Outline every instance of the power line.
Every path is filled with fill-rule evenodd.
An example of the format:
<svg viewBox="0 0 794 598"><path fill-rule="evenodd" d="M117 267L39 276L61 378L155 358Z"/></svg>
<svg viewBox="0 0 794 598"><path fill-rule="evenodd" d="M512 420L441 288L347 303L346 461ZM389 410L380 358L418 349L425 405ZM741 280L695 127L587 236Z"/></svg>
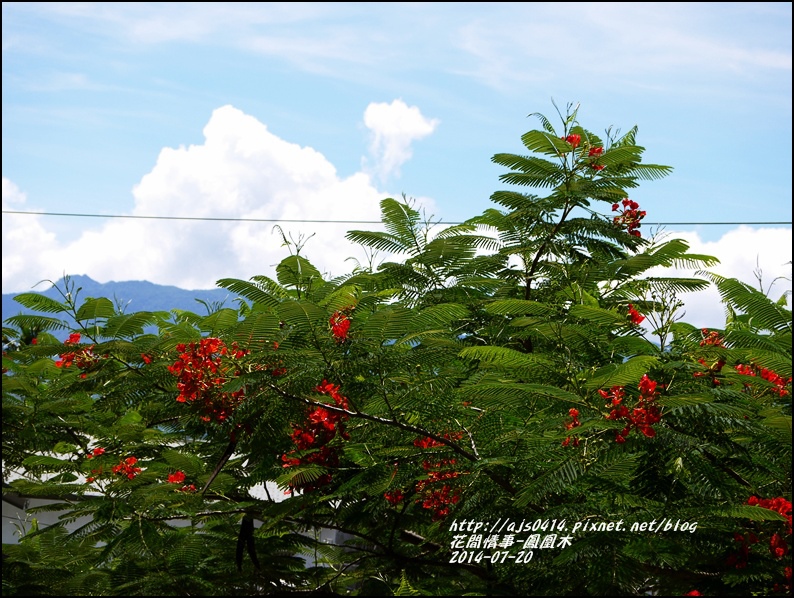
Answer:
<svg viewBox="0 0 794 598"><path fill-rule="evenodd" d="M103 214L42 212L2 210L3 214L29 215L67 217L129 219L168 220L197 221L236 222L294 223L337 224L381 224L382 220L343 220L309 219L258 218L206 217L165 216L139 215L125 215ZM687 226L713 225L717 226L756 225L791 225L792 221L754 221L752 222L643 222L644 225ZM464 222L454 222L440 221L436 224L458 225Z"/></svg>
<svg viewBox="0 0 794 598"><path fill-rule="evenodd" d="M221 217L195 217L173 216L127 215L90 214L80 213L62 213L2 210L2 214L15 214L49 216L98 218L133 219L170 220L201 221L223 221L236 222L309 223L359 224L381 224L380 220L367 221L339 220L289 219L277 218L273 219L265 218L243 218ZM449 224L461 224L459 223L446 223Z"/></svg>

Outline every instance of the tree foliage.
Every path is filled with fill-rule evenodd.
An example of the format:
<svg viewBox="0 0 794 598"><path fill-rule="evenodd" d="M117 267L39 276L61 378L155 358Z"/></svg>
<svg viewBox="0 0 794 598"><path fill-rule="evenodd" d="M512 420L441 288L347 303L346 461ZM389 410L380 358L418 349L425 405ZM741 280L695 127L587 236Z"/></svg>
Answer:
<svg viewBox="0 0 794 598"><path fill-rule="evenodd" d="M362 595L616 595L704 593L739 595L785 591L791 523L791 311L744 284L707 273L681 278L652 275L652 269L676 265L708 270L715 258L691 253L685 241L642 238L643 209L628 196L640 183L668 175L670 167L643 163L636 130L601 137L580 126L576 110L567 110L558 130L540 114L540 128L521 137L529 155L497 154L492 160L509 170L499 178L512 187L492 194L494 207L458 226L437 230L407 199L381 201L384 231L350 231L348 238L370 250L388 253L388 261L330 281L297 250L278 265L275 278L221 279L217 284L240 297L236 308L208 305L207 315L185 311L124 313L108 299L85 297L65 278L61 302L26 293L16 299L41 315L10 317L4 322L3 431L4 491L62 501L50 510L69 510L59 525L29 531L17 545L3 547L3 589L8 595L228 595L328 593ZM716 283L729 315L724 329L700 330L675 319L676 297ZM89 522L70 532L66 525L86 515ZM276 496L265 484L276 483L289 497ZM653 317L652 334L638 325ZM71 334L64 343L52 333Z"/></svg>

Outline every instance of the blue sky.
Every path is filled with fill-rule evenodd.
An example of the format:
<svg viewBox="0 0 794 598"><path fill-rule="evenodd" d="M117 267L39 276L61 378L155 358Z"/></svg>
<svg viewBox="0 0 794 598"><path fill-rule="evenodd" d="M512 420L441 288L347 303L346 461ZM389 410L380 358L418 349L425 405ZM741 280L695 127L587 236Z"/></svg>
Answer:
<svg viewBox="0 0 794 598"><path fill-rule="evenodd" d="M580 103L580 124L595 132L638 125L646 162L672 165L671 177L642 184L633 195L653 222L791 222L791 3L4 3L2 7L3 49L3 210L137 215L377 220L379 199L407 193L437 218L456 222L486 210L503 169L489 162L495 152L523 153L520 135L538 124L526 115L539 111L557 123L553 104ZM286 251L270 224L95 219L3 214L3 292L27 291L40 280L84 273L100 281L142 279L189 288L210 288L218 278L269 274ZM791 224L744 227L695 225L665 227L690 241L695 250L719 256L723 273L754 282L752 270L760 265L767 284L780 275L774 295L791 288ZM303 252L325 270L339 275L353 267L346 257L364 258L342 238L353 225L283 224L295 238L311 236ZM691 315L707 318L713 295L688 303Z"/></svg>

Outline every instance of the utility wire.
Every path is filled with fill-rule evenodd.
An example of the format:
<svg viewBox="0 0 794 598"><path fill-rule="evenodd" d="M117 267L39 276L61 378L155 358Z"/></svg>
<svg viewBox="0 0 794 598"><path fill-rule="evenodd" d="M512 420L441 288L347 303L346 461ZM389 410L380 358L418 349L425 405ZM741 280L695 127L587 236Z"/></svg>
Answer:
<svg viewBox="0 0 794 598"><path fill-rule="evenodd" d="M344 220L308 219L256 218L206 217L162 216L136 215L124 215L73 213L39 212L27 211L2 210L3 214L71 217L98 218L135 219L164 220L201 221L248 222L283 223L308 223L331 224L381 224L382 220ZM664 225L669 226L692 225L791 225L792 221L755 221L751 222L643 222L644 225ZM463 224L463 222L455 222L439 221L435 224L443 224L454 225Z"/></svg>

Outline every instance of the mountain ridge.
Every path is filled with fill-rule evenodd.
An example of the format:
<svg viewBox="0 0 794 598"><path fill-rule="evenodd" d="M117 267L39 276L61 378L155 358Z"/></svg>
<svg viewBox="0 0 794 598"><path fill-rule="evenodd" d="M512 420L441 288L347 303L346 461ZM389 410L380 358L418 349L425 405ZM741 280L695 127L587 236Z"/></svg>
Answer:
<svg viewBox="0 0 794 598"><path fill-rule="evenodd" d="M127 313L146 311L168 311L176 309L198 312L205 310L204 302L210 305L226 304L232 301L235 296L227 290L218 288L212 289L187 290L170 285L161 285L144 280L132 281L111 281L104 283L98 282L85 275L76 275L63 278L44 291L31 290L31 291L2 294L2 318L4 323L8 318L16 315L37 313L15 301L14 297L26 293L36 293L60 301L64 299L59 289L65 293L65 282L67 278L73 286L79 302L91 297L107 297L116 303Z"/></svg>

